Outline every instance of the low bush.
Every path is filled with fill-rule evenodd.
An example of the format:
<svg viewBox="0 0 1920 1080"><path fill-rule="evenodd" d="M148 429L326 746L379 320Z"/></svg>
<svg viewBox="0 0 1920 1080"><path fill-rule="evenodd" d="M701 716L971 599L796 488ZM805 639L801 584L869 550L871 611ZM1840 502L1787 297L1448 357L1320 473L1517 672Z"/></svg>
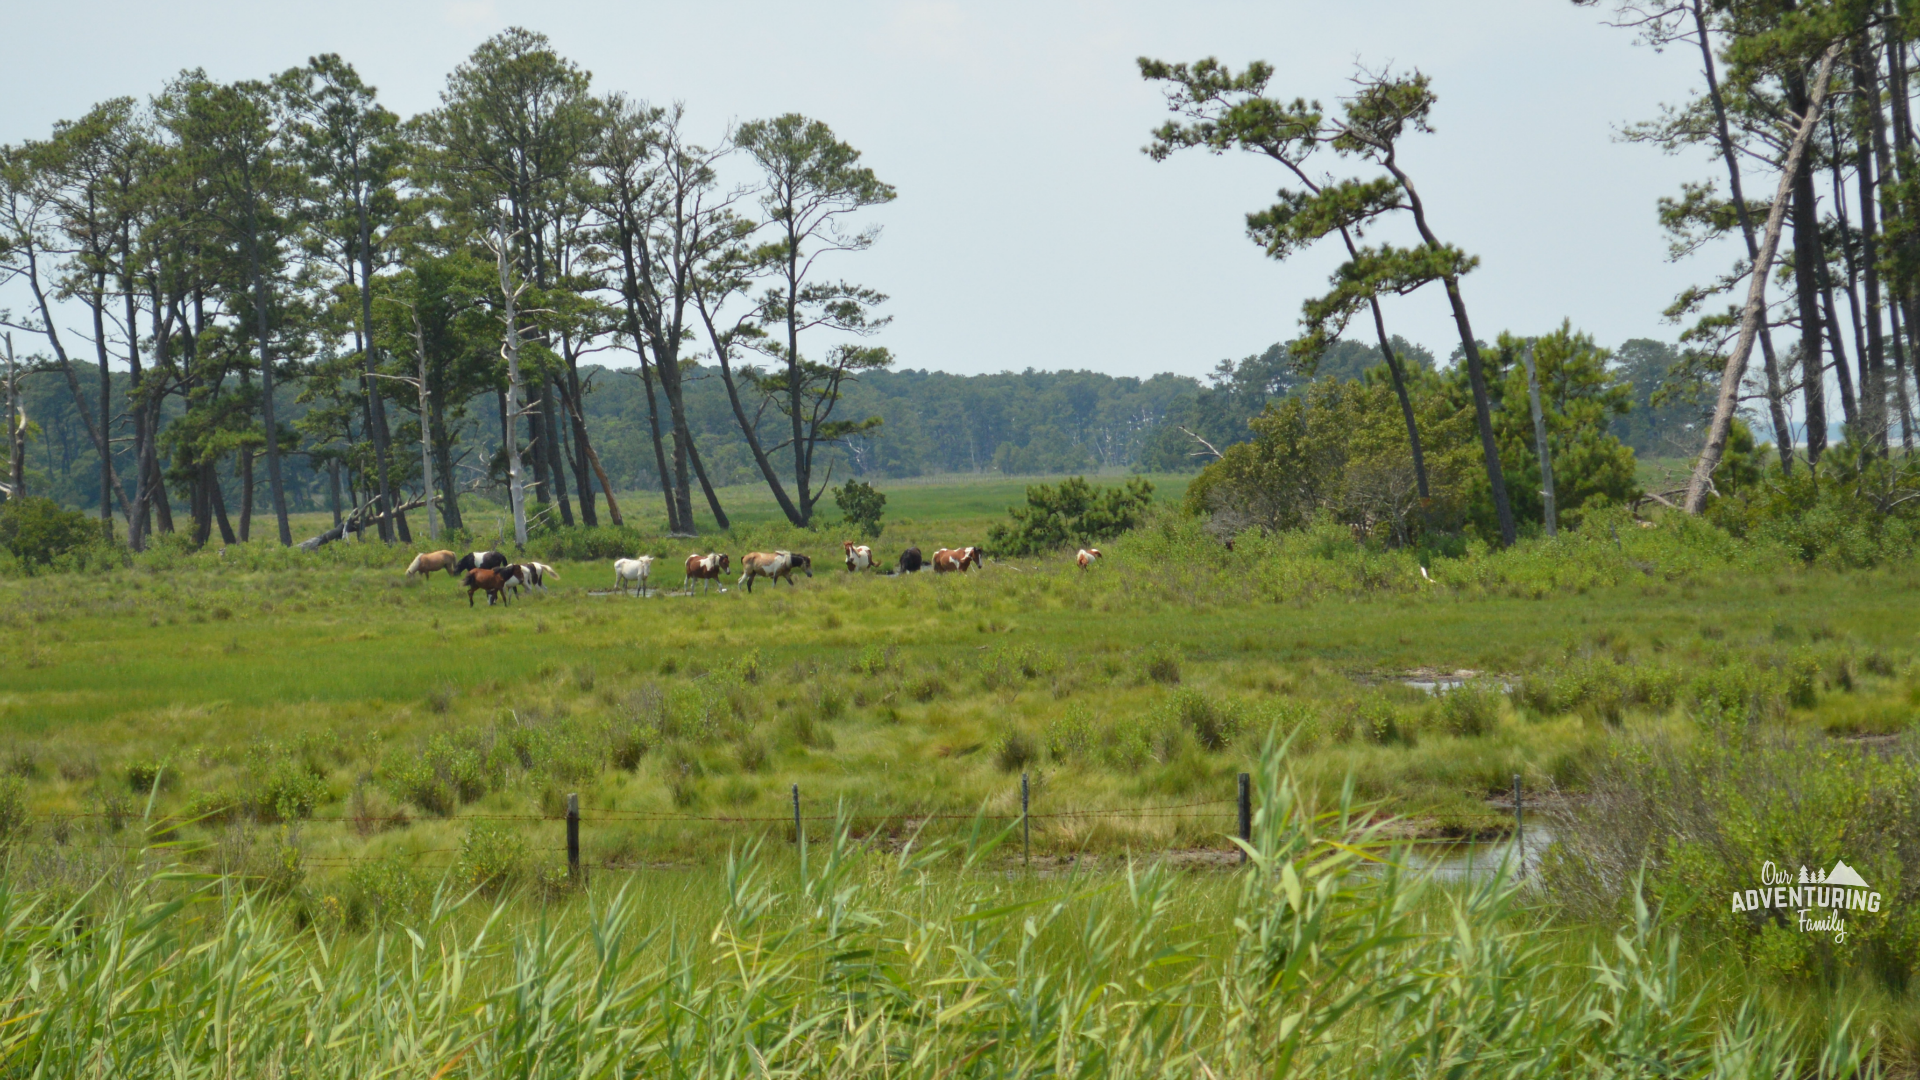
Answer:
<svg viewBox="0 0 1920 1080"><path fill-rule="evenodd" d="M1477 737L1491 732L1498 724L1501 691L1498 685L1486 680L1471 680L1440 693L1430 707L1435 726L1450 734L1463 737Z"/></svg>
<svg viewBox="0 0 1920 1080"><path fill-rule="evenodd" d="M1140 477L1129 478L1125 484L1104 488L1075 476L1056 485L1034 484L1026 489L1026 506L1009 508L1009 522L990 526L987 546L994 554L1014 556L1037 554L1069 547L1106 542L1136 527L1152 502L1153 484Z"/></svg>
<svg viewBox="0 0 1920 1080"><path fill-rule="evenodd" d="M1075 707L1049 721L1045 730L1044 739L1048 755L1054 762L1062 764L1086 759L1096 748L1097 733L1091 717L1084 707Z"/></svg>
<svg viewBox="0 0 1920 1080"><path fill-rule="evenodd" d="M434 891L424 876L403 862L380 859L359 861L348 872L344 887L338 895L328 897L336 906L336 915L352 929L389 924L402 924L419 920L428 911Z"/></svg>
<svg viewBox="0 0 1920 1080"><path fill-rule="evenodd" d="M164 789L171 786L173 778L169 762L165 759L140 758L129 763L124 770L128 786L135 795L147 795L153 793L157 787Z"/></svg>
<svg viewBox="0 0 1920 1080"><path fill-rule="evenodd" d="M1920 823L1911 810L1920 803L1920 760L1911 744L1891 753L1771 727L1742 733L1724 730L1687 742L1661 738L1636 741L1592 768L1587 797L1560 810L1545 878L1556 900L1577 917L1613 918L1629 903L1631 883L1644 866L1650 895L1678 920L1713 940L1731 940L1763 975L1785 982L1830 981L1854 972L1869 972L1891 990L1903 991L1920 971ZM1768 863L1781 881L1819 880L1842 860L1882 896L1879 910L1813 911L1807 917L1841 916L1846 934L1804 932L1799 912L1767 906L1736 912L1728 898L1761 888Z"/></svg>
<svg viewBox="0 0 1920 1080"><path fill-rule="evenodd" d="M1059 670L1061 662L1058 656L1048 650L1025 644L1017 645L999 645L990 650L981 660L983 686L989 690L1014 688L1030 680L1047 676Z"/></svg>
<svg viewBox="0 0 1920 1080"><path fill-rule="evenodd" d="M455 880L464 888L490 895L497 895L518 880L524 870L527 859L527 843L519 831L507 826L486 822L475 822L463 836L453 874Z"/></svg>
<svg viewBox="0 0 1920 1080"><path fill-rule="evenodd" d="M1149 648L1143 656L1143 671L1145 678L1150 681L1167 685L1179 684L1182 676L1179 653L1168 646L1156 645Z"/></svg>
<svg viewBox="0 0 1920 1080"><path fill-rule="evenodd" d="M250 749L248 756L249 785L246 801L256 820L267 822L284 822L309 817L327 795L326 773L287 748L274 744L262 744Z"/></svg>
<svg viewBox="0 0 1920 1080"><path fill-rule="evenodd" d="M30 572L51 567L74 554L96 546L106 546L100 521L78 511L68 510L52 499L31 496L0 502L0 545Z"/></svg>
<svg viewBox="0 0 1920 1080"><path fill-rule="evenodd" d="M1019 728L1009 728L1002 733L996 741L994 755L996 763L1002 772L1017 772L1039 761L1040 757L1039 747L1031 736Z"/></svg>
<svg viewBox="0 0 1920 1080"><path fill-rule="evenodd" d="M1167 704L1168 721L1189 731L1203 748L1210 751L1221 751L1231 745L1246 726L1245 708L1237 702L1217 699L1199 691L1188 688L1176 692Z"/></svg>

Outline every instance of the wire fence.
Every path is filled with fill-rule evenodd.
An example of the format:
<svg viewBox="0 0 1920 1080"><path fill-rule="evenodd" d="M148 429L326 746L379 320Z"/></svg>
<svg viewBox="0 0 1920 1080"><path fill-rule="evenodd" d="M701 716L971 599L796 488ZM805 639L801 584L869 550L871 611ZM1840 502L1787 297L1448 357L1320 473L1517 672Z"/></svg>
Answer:
<svg viewBox="0 0 1920 1080"><path fill-rule="evenodd" d="M1020 826L1023 862L1031 863L1031 830L1034 823L1099 821L1123 819L1216 824L1233 827L1231 835L1245 843L1251 842L1254 801L1250 773L1238 774L1236 797L1136 806L1034 811L1027 774L1021 776L1019 813L978 811L806 812L798 783L792 785L790 814L702 814L608 808L582 813L578 794L569 794L566 813L518 814L492 813L451 814L437 819L453 823L535 823L565 826L565 846L528 849L533 854L565 853L571 873L595 870L630 872L660 866L639 860L589 861L582 856L582 833L585 826L667 822L731 826L791 826L795 843L806 841L809 824L868 831L869 836L890 822L907 831L935 822L973 822ZM300 864L322 869L401 861L421 869L450 869L458 866L463 847L445 847L357 856L341 854L299 854ZM207 808L197 817L165 817L144 823L157 842L145 844L95 844L104 850L143 851L182 846L174 837L180 827L211 819L222 820L243 808L236 805ZM365 836L412 822L404 814L303 814L280 823L291 825L352 825ZM1524 794L1515 775L1511 803L1499 808L1513 811L1514 825L1503 841L1525 854ZM1480 836L1400 837L1391 842L1398 847L1442 846L1469 851L1484 839ZM92 811L28 815L55 824L87 819L132 820L125 812ZM71 839L14 840L15 847L66 848ZM430 856L456 856L443 864L422 861ZM1246 849L1235 846L1239 862L1246 862Z"/></svg>

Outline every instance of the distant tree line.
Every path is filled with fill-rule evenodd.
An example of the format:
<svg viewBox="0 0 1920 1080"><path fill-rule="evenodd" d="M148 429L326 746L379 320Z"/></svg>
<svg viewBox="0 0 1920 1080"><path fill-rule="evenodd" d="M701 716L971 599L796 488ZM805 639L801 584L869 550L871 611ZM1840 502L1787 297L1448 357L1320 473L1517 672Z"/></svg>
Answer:
<svg viewBox="0 0 1920 1080"><path fill-rule="evenodd" d="M1251 423L1270 402L1300 396L1311 383L1292 365L1286 342L1239 361L1221 361L1205 380L1166 374L1143 380L1082 371L1009 373L969 376L904 369L869 372L843 390L849 412L882 418L882 424L822 453L834 484L847 477L874 480L953 473L1060 475L1082 472L1191 472L1213 460L1213 452L1255 438ZM1632 408L1611 420L1616 435L1642 456L1684 457L1699 435L1703 384L1676 385L1668 374L1693 372L1673 345L1640 338L1614 349L1606 370L1626 391ZM27 491L73 506L98 508L101 482L97 455L62 372L39 370L21 377L19 398L34 437L24 442L23 479ZM646 390L638 370L579 365L586 435L616 493L662 488L650 434ZM684 409L709 477L720 486L762 482L750 450L739 437L724 387L711 365L683 364ZM436 479L448 475L461 490L502 491L506 464L497 420L479 407L453 412L436 442ZM312 454L289 457L287 493L291 512L326 511L335 468L357 492L364 481L349 447L338 459ZM262 476L246 477L236 456L227 454L210 473L223 492L208 501L216 507L258 505ZM1356 382L1381 369L1377 348L1340 341L1320 366L1320 377ZM283 386L280 416L297 431L311 430L322 403ZM1441 371L1425 348L1395 339L1418 379L1432 381ZM110 372L111 411L119 417L128 414L129 372ZM404 492L419 491L420 462L396 453L396 475ZM163 431L186 411L179 398L167 398L157 416ZM113 447L119 471L132 469L134 447L124 440ZM250 500L239 489L251 481L256 493ZM175 509L191 505L174 492Z"/></svg>
<svg viewBox="0 0 1920 1080"><path fill-rule="evenodd" d="M870 339L886 325L881 292L844 280L842 256L869 248L878 234L860 215L895 195L826 124L793 113L745 123L700 142L680 110L593 92L591 77L536 34L515 28L486 41L449 76L438 107L411 119L394 115L341 57L326 55L267 79L223 83L187 70L146 101L116 98L22 145L0 148L0 282L4 287L7 490L28 489L39 458L70 487L76 464L98 470L88 486L109 537L118 510L137 549L156 531L245 540L259 517L287 544L289 510L322 501L409 540L409 508L461 526L461 489L503 469L519 535L530 516L590 525L621 515L587 415L594 366L635 368L645 409L634 423L674 528L689 528L696 499L725 523L689 409L690 360L703 353L704 397L724 401L724 429L794 522L805 525L826 486L824 457L882 421L846 408L845 389L894 360ZM45 375L67 391L64 406L47 397Z"/></svg>

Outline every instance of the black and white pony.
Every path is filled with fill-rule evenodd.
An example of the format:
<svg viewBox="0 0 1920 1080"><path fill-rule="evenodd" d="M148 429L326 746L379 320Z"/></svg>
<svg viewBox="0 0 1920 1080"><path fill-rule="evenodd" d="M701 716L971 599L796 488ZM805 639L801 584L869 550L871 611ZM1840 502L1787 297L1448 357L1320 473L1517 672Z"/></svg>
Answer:
<svg viewBox="0 0 1920 1080"><path fill-rule="evenodd" d="M508 565L508 558L500 551L486 551L484 552L470 552L462 557L454 564L453 573L461 573L476 569L500 569Z"/></svg>

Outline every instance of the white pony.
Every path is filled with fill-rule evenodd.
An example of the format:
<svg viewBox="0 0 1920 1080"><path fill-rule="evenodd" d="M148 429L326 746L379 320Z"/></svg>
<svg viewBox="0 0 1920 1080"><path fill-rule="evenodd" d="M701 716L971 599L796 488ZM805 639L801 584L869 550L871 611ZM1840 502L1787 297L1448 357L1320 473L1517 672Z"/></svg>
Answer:
<svg viewBox="0 0 1920 1080"><path fill-rule="evenodd" d="M644 555L634 559L616 559L613 564L616 574L616 588L626 593L626 583L632 581L637 582L642 596L647 595L649 578L654 556Z"/></svg>

